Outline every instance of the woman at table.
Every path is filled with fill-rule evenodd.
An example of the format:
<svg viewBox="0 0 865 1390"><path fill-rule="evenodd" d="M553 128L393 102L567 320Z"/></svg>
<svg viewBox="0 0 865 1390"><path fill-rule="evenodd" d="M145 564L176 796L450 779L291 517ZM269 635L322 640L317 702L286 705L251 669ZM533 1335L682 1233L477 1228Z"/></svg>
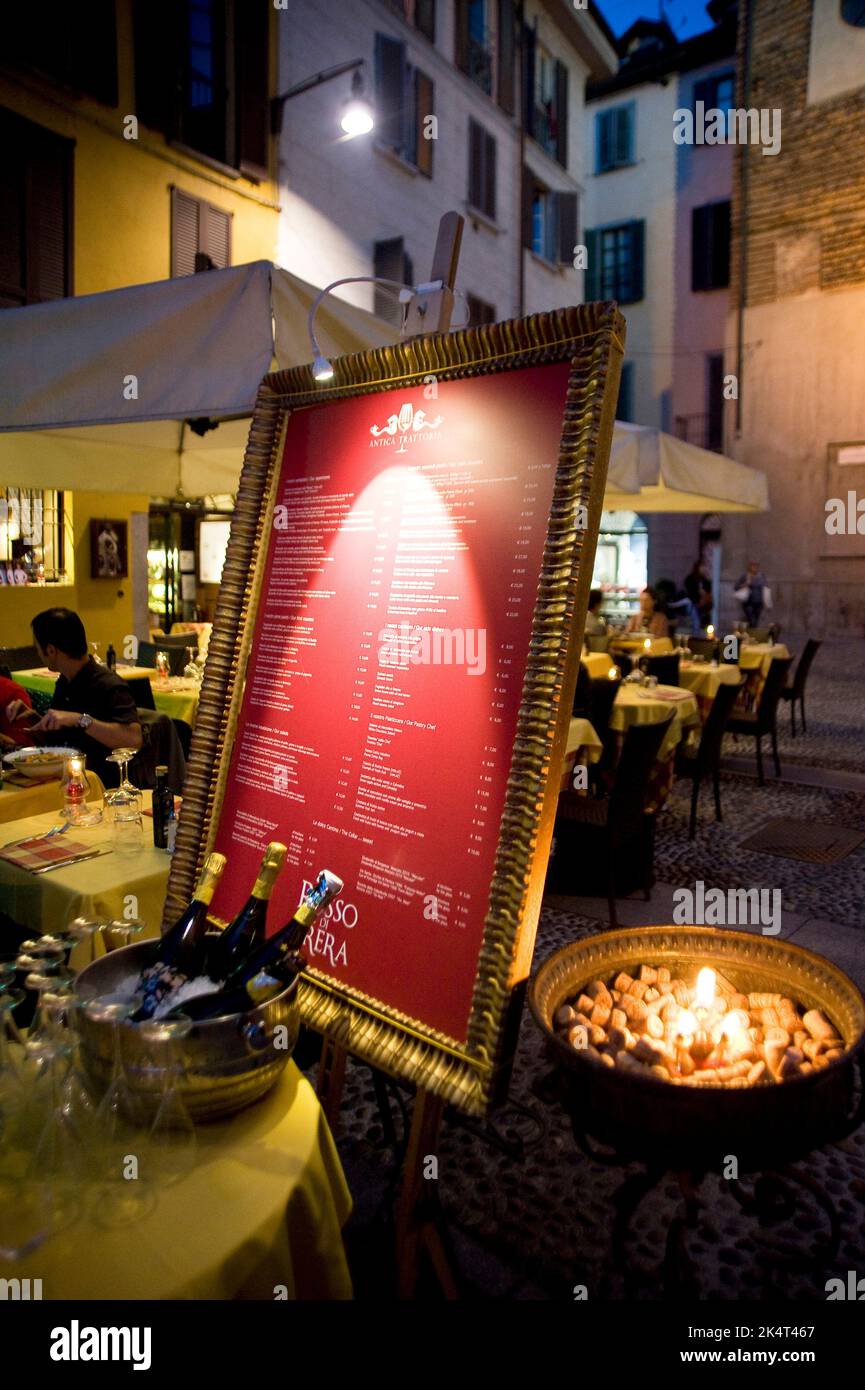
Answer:
<svg viewBox="0 0 865 1390"><path fill-rule="evenodd" d="M640 595L640 609L628 621L625 632L632 633L646 632L655 637L669 637L669 622L663 610L663 606L659 595L652 587L646 587Z"/></svg>
<svg viewBox="0 0 865 1390"><path fill-rule="evenodd" d="M32 703L29 692L10 678L0 675L0 747L31 745ZM18 717L14 719L9 717L7 709L13 702L17 703L15 707L24 706L24 710L18 710Z"/></svg>
<svg viewBox="0 0 865 1390"><path fill-rule="evenodd" d="M607 631L607 625L601 614L601 608L604 600L604 596L601 590L593 589L590 593L584 631L585 636L604 636Z"/></svg>

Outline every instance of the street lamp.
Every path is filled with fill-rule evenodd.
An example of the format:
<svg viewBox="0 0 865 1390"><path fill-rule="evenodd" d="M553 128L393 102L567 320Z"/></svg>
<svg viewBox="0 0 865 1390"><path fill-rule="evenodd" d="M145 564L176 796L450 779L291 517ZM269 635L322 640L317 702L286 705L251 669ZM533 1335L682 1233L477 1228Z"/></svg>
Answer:
<svg viewBox="0 0 865 1390"><path fill-rule="evenodd" d="M375 118L373 106L366 94L361 70L365 59L358 59L342 63L320 72L296 84L285 92L271 99L271 132L275 135L281 134L284 106L287 101L315 87L353 71L350 97L343 104L340 120L341 127L347 138L353 138L368 133L374 128Z"/></svg>

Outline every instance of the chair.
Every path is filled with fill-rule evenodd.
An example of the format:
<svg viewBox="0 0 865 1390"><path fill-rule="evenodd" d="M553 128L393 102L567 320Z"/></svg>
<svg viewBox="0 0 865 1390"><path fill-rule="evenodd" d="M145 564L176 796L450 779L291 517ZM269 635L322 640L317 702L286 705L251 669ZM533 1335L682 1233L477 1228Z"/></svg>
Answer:
<svg viewBox="0 0 865 1390"><path fill-rule="evenodd" d="M717 643L716 638L688 637L688 646L691 652L696 655L702 656L708 659L712 659L715 653Z"/></svg>
<svg viewBox="0 0 865 1390"><path fill-rule="evenodd" d="M817 652L822 644L820 640L808 639L795 671L792 684L781 691L781 699L790 702L791 725L792 737L796 736L795 710L797 701L799 702L803 734L808 732L805 717L804 696L807 679L810 669Z"/></svg>
<svg viewBox="0 0 865 1390"><path fill-rule="evenodd" d="M765 785L762 756L762 737L768 734L771 738L776 777L781 777L781 769L777 746L777 709L793 658L775 658L771 662L756 709L731 718L726 726L728 731L755 737L759 785Z"/></svg>
<svg viewBox="0 0 865 1390"><path fill-rule="evenodd" d="M588 652L598 652L603 653L608 652L611 638L611 634L597 634L595 635L585 635L584 640Z"/></svg>
<svg viewBox="0 0 865 1390"><path fill-rule="evenodd" d="M645 812L650 777L668 729L669 719L660 723L633 725L627 731L609 798L599 800L565 792L560 796L556 830L561 849L553 862L553 876L558 877L562 869L562 848L567 848L569 860L580 866L604 863L611 927L618 926L615 904L617 860L620 868L629 855L639 861L639 877L647 901L651 890L654 818Z"/></svg>
<svg viewBox="0 0 865 1390"><path fill-rule="evenodd" d="M185 761L188 761L190 752L192 732L191 726L185 721L177 718L172 718L172 722L178 737L183 753Z"/></svg>
<svg viewBox="0 0 865 1390"><path fill-rule="evenodd" d="M143 745L130 762L130 776L135 785L143 789L155 787L157 765L168 766L168 784L177 795L182 792L186 767L185 757L172 719L166 714L145 708L138 708L139 721L142 727Z"/></svg>
<svg viewBox="0 0 865 1390"><path fill-rule="evenodd" d="M144 667L156 670L156 654L158 649L155 643L148 641L139 641L136 663L139 667Z"/></svg>
<svg viewBox="0 0 865 1390"><path fill-rule="evenodd" d="M141 665L156 668L156 656L158 651L164 651L168 657L170 675L181 675L188 661L187 650L191 648L194 652L199 648L196 634L159 637L158 643L154 643L139 641L138 658Z"/></svg>
<svg viewBox="0 0 865 1390"><path fill-rule="evenodd" d="M659 684L674 686L679 686L679 673L680 657L679 653L675 653L658 656L650 656L642 660L648 674L655 677Z"/></svg>
<svg viewBox="0 0 865 1390"><path fill-rule="evenodd" d="M703 778L711 773L714 792L716 820L722 821L720 790L720 764L724 732L728 725L741 685L737 684L724 684L720 685L702 730L699 744L694 756L688 756L681 746L677 753L676 773L692 778L693 783L689 830L689 839L694 840L699 796Z"/></svg>
<svg viewBox="0 0 865 1390"><path fill-rule="evenodd" d="M150 681L147 677L136 677L128 679L124 682L137 707L142 709L155 710L156 706Z"/></svg>
<svg viewBox="0 0 865 1390"><path fill-rule="evenodd" d="M752 641L762 643L777 640L780 632L780 625L773 624L766 628L749 627L747 630L748 634Z"/></svg>
<svg viewBox="0 0 865 1390"><path fill-rule="evenodd" d="M27 670L37 668L42 664L35 644L15 647L0 647L0 665L8 668L10 674L16 671Z"/></svg>

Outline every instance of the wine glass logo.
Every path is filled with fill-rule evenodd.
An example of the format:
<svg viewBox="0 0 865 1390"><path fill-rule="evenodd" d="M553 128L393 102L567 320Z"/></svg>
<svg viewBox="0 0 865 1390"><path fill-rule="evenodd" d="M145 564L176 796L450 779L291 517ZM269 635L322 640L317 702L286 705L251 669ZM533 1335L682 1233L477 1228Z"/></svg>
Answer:
<svg viewBox="0 0 865 1390"><path fill-rule="evenodd" d="M400 436L400 445L396 452L401 454L406 452L406 441L409 436L424 431L428 431L438 428L444 419L440 416L430 419L423 408L414 408L410 402L404 402L398 413L391 414L383 426L374 425L370 427L370 434L376 437L384 435Z"/></svg>

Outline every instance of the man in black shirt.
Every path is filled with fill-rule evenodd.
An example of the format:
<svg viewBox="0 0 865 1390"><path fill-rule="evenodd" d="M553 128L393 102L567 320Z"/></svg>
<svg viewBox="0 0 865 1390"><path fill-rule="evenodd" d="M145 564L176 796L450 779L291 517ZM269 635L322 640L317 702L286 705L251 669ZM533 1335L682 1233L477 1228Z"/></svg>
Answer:
<svg viewBox="0 0 865 1390"><path fill-rule="evenodd" d="M105 785L117 785L117 766L106 761L110 751L123 746L137 751L142 745L142 731L134 701L124 681L113 672L95 662L88 653L85 629L78 614L66 608L53 608L38 614L31 623L35 643L45 666L59 674L50 708L40 720L28 727L37 742L75 747L86 755L88 769L96 773ZM5 710L10 721L28 717L33 713L20 701L12 700Z"/></svg>

